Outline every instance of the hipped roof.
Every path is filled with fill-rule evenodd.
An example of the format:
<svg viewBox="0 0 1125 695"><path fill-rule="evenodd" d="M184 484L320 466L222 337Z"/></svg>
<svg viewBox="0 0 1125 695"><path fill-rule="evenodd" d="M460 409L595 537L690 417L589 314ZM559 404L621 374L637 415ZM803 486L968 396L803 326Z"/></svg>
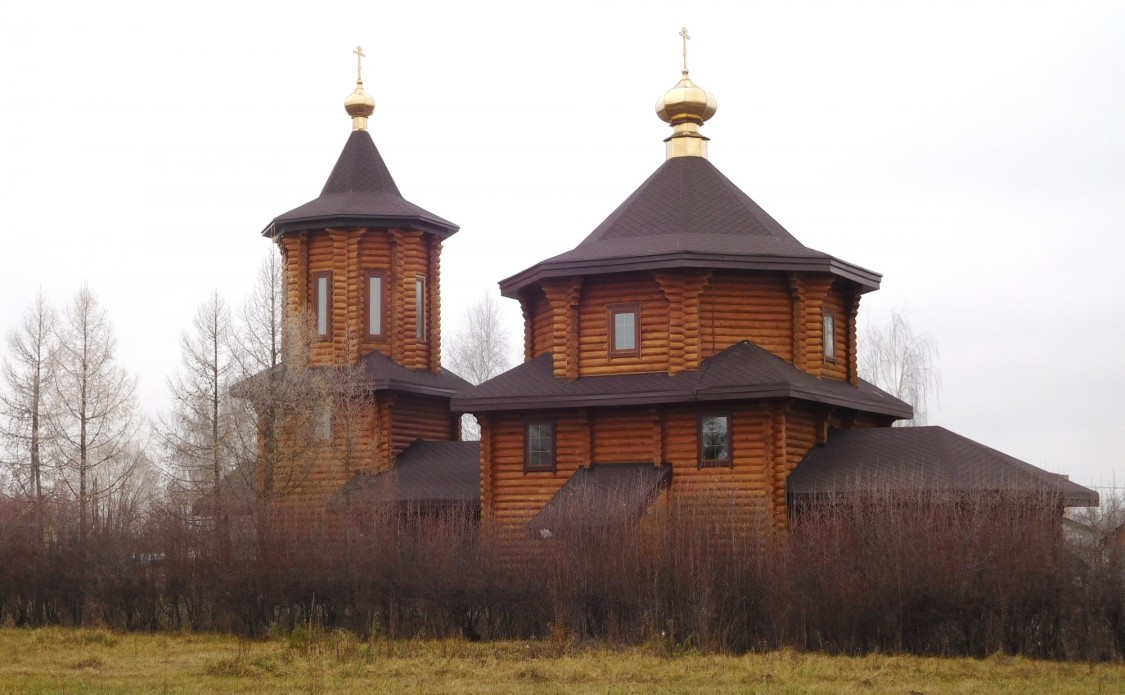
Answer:
<svg viewBox="0 0 1125 695"><path fill-rule="evenodd" d="M896 419L913 417L910 405L862 380L856 385L835 379L814 377L764 349L747 341L735 345L703 361L698 369L671 376L664 372L588 376L572 381L554 376L551 353L539 356L455 397L451 404L455 412L481 412L526 409L541 409L723 401L770 398L788 398L809 401L887 416Z"/></svg>
<svg viewBox="0 0 1125 695"><path fill-rule="evenodd" d="M550 278L628 271L676 268L712 268L822 272L856 282L862 291L877 290L882 275L804 246L706 159L701 157L676 157L667 160L576 248L541 262L499 283L504 296L515 297L520 290Z"/></svg>
<svg viewBox="0 0 1125 695"><path fill-rule="evenodd" d="M263 231L263 235L274 237L288 232L333 227L389 227L419 230L432 233L444 239L455 233L459 229L457 225L427 211L403 198L369 133L365 130L355 130L350 135L319 197L277 217Z"/></svg>
<svg viewBox="0 0 1125 695"><path fill-rule="evenodd" d="M1059 496L1066 506L1093 506L1098 504L1098 494L1061 476L1049 472L937 426L834 430L825 444L811 450L790 476L788 482L790 495L810 497L830 495L991 492L1006 494L1046 494Z"/></svg>

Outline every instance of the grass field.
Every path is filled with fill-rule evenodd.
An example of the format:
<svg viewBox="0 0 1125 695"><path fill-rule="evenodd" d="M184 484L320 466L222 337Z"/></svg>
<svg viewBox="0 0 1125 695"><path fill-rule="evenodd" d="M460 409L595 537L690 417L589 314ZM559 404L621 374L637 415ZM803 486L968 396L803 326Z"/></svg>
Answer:
<svg viewBox="0 0 1125 695"><path fill-rule="evenodd" d="M362 641L349 634L298 634L267 641L249 641L222 635L162 634L122 634L99 630L54 628L28 630L0 628L0 693L354 693L829 693L1125 693L1125 663L1054 663L999 656L981 660L924 658L901 656L835 657L786 651L740 656L685 654L666 655L653 648L618 649L558 642Z"/></svg>

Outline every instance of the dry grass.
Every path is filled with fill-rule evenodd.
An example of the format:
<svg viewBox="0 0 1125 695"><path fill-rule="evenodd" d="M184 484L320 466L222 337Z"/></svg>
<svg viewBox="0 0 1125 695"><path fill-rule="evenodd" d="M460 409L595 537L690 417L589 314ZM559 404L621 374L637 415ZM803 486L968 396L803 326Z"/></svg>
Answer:
<svg viewBox="0 0 1125 695"><path fill-rule="evenodd" d="M1125 664L1113 662L1095 664L1047 662L1002 656L979 659L873 655L855 658L783 651L735 656L684 653L667 655L642 647L618 649L572 642L363 641L348 633L299 633L264 641L249 641L229 636L186 634L119 634L99 630L56 628L32 629L0 629L0 693L136 693L339 693L362 692L415 693L825 693L1125 693Z"/></svg>

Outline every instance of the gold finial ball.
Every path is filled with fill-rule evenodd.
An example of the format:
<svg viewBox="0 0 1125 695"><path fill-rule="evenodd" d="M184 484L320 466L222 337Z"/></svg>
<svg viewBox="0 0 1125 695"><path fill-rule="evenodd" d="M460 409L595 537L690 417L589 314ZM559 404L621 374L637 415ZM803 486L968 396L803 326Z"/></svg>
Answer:
<svg viewBox="0 0 1125 695"><path fill-rule="evenodd" d="M669 90L657 101L656 111L659 118L673 126L688 123L700 125L710 119L717 112L717 101L713 95L695 84L684 70L682 78L673 88Z"/></svg>
<svg viewBox="0 0 1125 695"><path fill-rule="evenodd" d="M366 118L372 115L375 109L375 99L363 89L362 81L358 81L355 91L345 99L344 105L347 113L353 118Z"/></svg>

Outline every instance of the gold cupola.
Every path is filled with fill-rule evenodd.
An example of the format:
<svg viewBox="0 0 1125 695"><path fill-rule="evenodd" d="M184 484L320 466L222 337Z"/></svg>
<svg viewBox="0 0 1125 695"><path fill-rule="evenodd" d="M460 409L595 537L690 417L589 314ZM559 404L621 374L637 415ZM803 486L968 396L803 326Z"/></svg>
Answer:
<svg viewBox="0 0 1125 695"><path fill-rule="evenodd" d="M681 80L657 101L656 110L658 117L672 126L673 134L665 140L667 158L690 156L707 157L707 143L709 139L700 133L700 127L717 112L717 101L714 96L694 83L690 78L687 63L687 42L690 38L686 27L679 33L683 40L684 65Z"/></svg>
<svg viewBox="0 0 1125 695"><path fill-rule="evenodd" d="M366 56L358 45L353 52L357 55L357 81L355 91L346 98L344 104L346 112L351 116L353 123L353 131L366 131L368 118L372 115L375 109L375 102L372 96L364 90L362 78L362 58Z"/></svg>

